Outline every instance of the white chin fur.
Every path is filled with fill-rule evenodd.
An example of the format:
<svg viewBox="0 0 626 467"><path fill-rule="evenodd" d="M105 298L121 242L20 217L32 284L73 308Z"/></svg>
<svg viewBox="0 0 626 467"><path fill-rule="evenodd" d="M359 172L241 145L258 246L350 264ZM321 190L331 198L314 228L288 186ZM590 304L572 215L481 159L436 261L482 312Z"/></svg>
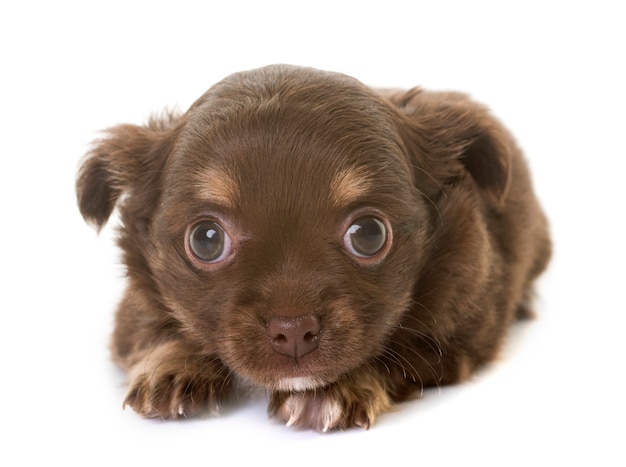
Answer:
<svg viewBox="0 0 626 467"><path fill-rule="evenodd" d="M319 387L323 385L320 381L310 377L295 377L293 378L286 378L279 380L275 387L279 391L301 392L314 389Z"/></svg>

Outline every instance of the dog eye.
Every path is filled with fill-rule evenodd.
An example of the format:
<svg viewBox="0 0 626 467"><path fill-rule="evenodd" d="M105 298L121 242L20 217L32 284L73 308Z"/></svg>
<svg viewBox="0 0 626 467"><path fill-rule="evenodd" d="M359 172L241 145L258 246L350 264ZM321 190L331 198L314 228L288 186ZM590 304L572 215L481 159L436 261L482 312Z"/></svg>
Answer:
<svg viewBox="0 0 626 467"><path fill-rule="evenodd" d="M228 257L231 251L231 239L224 229L215 221L206 220L197 224L189 231L188 238L188 249L193 256L204 263L215 263L223 260Z"/></svg>
<svg viewBox="0 0 626 467"><path fill-rule="evenodd" d="M366 216L356 219L347 230L344 236L344 244L348 251L354 255L361 258L371 258L380 252L386 245L388 236L387 229L384 222L376 217L370 216Z"/></svg>

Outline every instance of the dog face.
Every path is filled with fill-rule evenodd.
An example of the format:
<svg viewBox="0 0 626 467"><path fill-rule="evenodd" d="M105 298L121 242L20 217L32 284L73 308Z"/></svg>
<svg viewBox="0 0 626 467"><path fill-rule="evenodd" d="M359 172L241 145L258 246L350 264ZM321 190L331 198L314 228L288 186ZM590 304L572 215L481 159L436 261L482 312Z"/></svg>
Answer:
<svg viewBox="0 0 626 467"><path fill-rule="evenodd" d="M122 125L110 129L85 158L77 182L79 205L84 218L102 227L116 206L121 216L119 242L128 271L128 289L118 309L113 342L114 359L130 372L130 389L126 402L146 416L175 417L196 412L203 404L215 409L236 376L271 389L270 411L293 424L321 429L367 426L394 400L403 400L421 386L459 381L493 357L512 318L527 309L532 281L545 267L551 252L546 222L533 195L526 166L508 133L481 107L458 94L374 90L344 75L286 66L274 66L230 76L207 91L185 114L157 117L144 126Z"/></svg>
<svg viewBox="0 0 626 467"><path fill-rule="evenodd" d="M394 124L393 115L370 90L340 80L329 90L326 82L306 86L277 84L280 94L252 96L254 112L240 102L241 87L217 86L194 105L169 156L163 177L161 201L153 216L150 234L155 253L147 257L165 302L184 326L184 332L207 352L215 352L235 372L272 389L295 390L310 389L328 384L382 351L386 337L393 331L409 304L420 262L418 253L426 242L429 213L415 186L403 142ZM340 102L331 97L338 93L344 97Z"/></svg>

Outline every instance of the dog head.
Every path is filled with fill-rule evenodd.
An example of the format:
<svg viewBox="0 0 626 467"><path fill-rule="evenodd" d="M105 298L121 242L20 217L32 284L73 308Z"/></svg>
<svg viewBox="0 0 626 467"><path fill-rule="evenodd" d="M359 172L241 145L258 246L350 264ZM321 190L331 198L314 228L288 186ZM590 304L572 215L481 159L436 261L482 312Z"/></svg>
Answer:
<svg viewBox="0 0 626 467"><path fill-rule="evenodd" d="M508 186L508 157L497 130L481 121L480 112L459 102L445 105L435 99L414 99L419 90L400 98L393 93L378 93L347 76L287 66L275 66L230 76L210 89L185 114L155 119L144 126L122 125L109 130L84 160L77 183L80 209L85 218L101 227L117 205L121 215L120 241L129 275L129 286L140 301L163 310L163 318L175 323L178 334L205 353L218 356L234 372L261 385L280 390L305 390L325 385L381 353L413 303L416 284L435 255L445 255L445 247L435 241L443 225L442 202L455 184L470 182L481 202L496 208Z"/></svg>

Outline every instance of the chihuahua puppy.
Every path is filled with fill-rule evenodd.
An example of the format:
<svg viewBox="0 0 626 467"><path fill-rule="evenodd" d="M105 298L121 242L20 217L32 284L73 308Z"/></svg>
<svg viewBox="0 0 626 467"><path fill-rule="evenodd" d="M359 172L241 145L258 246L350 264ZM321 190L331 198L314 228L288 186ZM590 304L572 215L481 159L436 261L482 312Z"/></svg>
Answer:
<svg viewBox="0 0 626 467"><path fill-rule="evenodd" d="M371 89L349 76L293 66L273 66L231 75L208 90L185 114L154 117L144 126L126 124L110 128L85 157L77 178L78 203L84 219L100 228L117 207L120 215L119 241L128 275L127 289L117 311L112 347L113 359L127 372L129 388L124 404L144 416L168 419L215 412L245 381L269 390L269 413L293 426L325 431L356 426L367 428L396 402L419 395L424 387L463 382L477 369L495 357L514 318L531 315L532 282L547 266L551 249L547 223L532 190L528 168L512 137L486 109L460 94Z"/></svg>

